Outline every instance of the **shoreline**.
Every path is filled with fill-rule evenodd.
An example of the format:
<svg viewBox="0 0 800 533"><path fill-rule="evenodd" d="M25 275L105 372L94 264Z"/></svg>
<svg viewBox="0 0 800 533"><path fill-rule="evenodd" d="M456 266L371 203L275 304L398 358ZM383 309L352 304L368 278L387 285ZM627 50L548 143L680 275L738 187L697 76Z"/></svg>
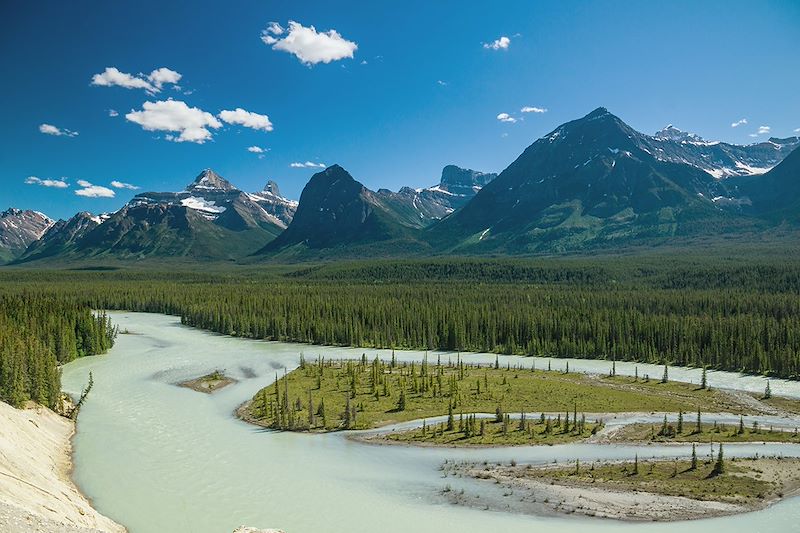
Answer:
<svg viewBox="0 0 800 533"><path fill-rule="evenodd" d="M72 457L73 445L72 440L76 432L76 423L41 406L18 410L0 401L0 455L4 460L0 467L0 530L9 533L26 533L32 531L59 533L63 532L76 533L123 533L127 531L124 527L98 512L72 480L74 464Z"/></svg>
<svg viewBox="0 0 800 533"><path fill-rule="evenodd" d="M732 501L709 498L705 499L616 486L612 483L556 480L546 476L546 471L571 468L571 463L511 466L481 466L475 462L451 466L448 475L467 478L480 482L491 482L499 495L472 498L467 494L444 489L443 493L451 503L476 508L506 511L534 515L580 515L590 518L600 518L625 522L677 522L742 514L765 509L780 501L800 495L800 459L761 458L757 459L740 459L734 464L749 464L754 471L774 479L776 486L772 492L755 499ZM525 472L532 470L545 474L541 478L525 477ZM605 464L623 464L627 461L610 461ZM665 464L670 461L658 460ZM786 474L791 467L791 475Z"/></svg>

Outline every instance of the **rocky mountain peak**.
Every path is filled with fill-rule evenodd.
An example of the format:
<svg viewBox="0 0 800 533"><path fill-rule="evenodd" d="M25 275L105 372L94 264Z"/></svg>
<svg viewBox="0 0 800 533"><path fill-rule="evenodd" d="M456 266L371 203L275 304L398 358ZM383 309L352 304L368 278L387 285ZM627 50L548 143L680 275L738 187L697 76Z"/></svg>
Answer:
<svg viewBox="0 0 800 533"><path fill-rule="evenodd" d="M271 194L275 196L281 196L279 188L277 183L272 180L268 180L263 190L263 192Z"/></svg>
<svg viewBox="0 0 800 533"><path fill-rule="evenodd" d="M211 169L206 169L201 172L189 186L187 186L186 190L191 192L198 191L196 192L209 191L237 191L238 189L232 184Z"/></svg>
<svg viewBox="0 0 800 533"><path fill-rule="evenodd" d="M703 138L693 133L685 132L675 127L671 123L653 135L654 138L661 140L667 140L679 142L704 142Z"/></svg>

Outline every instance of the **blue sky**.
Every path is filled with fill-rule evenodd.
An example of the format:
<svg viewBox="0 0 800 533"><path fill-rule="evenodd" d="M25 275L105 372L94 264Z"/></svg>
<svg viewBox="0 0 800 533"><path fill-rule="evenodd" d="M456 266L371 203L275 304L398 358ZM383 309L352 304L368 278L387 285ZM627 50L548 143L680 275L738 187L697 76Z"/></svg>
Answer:
<svg viewBox="0 0 800 533"><path fill-rule="evenodd" d="M670 123L708 138L741 143L795 135L800 123L800 2L533 2L406 1L402 2L200 2L3 2L0 14L3 119L0 128L0 207L36 208L54 217L67 217L79 210L108 211L119 209L137 191L110 185L114 182L132 184L144 190L180 190L202 169L210 166L244 190L259 190L268 179L276 179L285 195L296 198L316 168L292 168L291 163L341 164L370 188L432 185L444 166L451 163L486 171L501 171L528 145L560 124L603 105L640 131L653 132ZM121 74L91 80L111 66ZM542 108L547 112L521 112L524 107ZM249 146L265 149L261 154L248 151ZM502 112L517 122L497 119ZM45 186L63 180L67 187ZM272 21L280 25L263 34Z"/></svg>

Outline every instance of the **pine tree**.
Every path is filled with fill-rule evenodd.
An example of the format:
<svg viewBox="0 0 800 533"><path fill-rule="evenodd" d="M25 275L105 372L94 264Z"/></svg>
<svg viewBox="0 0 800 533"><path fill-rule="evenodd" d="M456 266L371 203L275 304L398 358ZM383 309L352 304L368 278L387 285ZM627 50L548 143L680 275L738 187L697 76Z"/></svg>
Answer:
<svg viewBox="0 0 800 533"><path fill-rule="evenodd" d="M770 382L768 379L765 388L764 399L770 399L772 396L771 391Z"/></svg>
<svg viewBox="0 0 800 533"><path fill-rule="evenodd" d="M661 383L667 383L668 381L668 367L665 363L664 368L664 370L663 375L661 381Z"/></svg>
<svg viewBox="0 0 800 533"><path fill-rule="evenodd" d="M697 460L696 445L694 442L692 445L692 449L691 464L690 469L694 471L695 470L697 469Z"/></svg>
<svg viewBox="0 0 800 533"><path fill-rule="evenodd" d="M406 398L405 391L401 389L396 409L398 411L405 411L406 407Z"/></svg>
<svg viewBox="0 0 800 533"><path fill-rule="evenodd" d="M723 453L723 447L722 443L719 443L719 447L717 459L711 474L712 476L716 476L721 474L725 472L724 458Z"/></svg>
<svg viewBox="0 0 800 533"><path fill-rule="evenodd" d="M448 406L447 430L448 431L453 431L454 429L454 425L453 406L451 401Z"/></svg>
<svg viewBox="0 0 800 533"><path fill-rule="evenodd" d="M740 435L744 434L745 429L744 426L743 418L740 414L740 419L737 434Z"/></svg>
<svg viewBox="0 0 800 533"><path fill-rule="evenodd" d="M702 370L701 383L700 388L702 389L706 389L707 387L707 370L705 365L704 365Z"/></svg>
<svg viewBox="0 0 800 533"><path fill-rule="evenodd" d="M635 453L635 458L634 462L633 473L634 475L638 475L639 473L638 452L636 455Z"/></svg>
<svg viewBox="0 0 800 533"><path fill-rule="evenodd" d="M677 434L681 434L683 431L683 414L682 410L679 410L677 425Z"/></svg>
<svg viewBox="0 0 800 533"><path fill-rule="evenodd" d="M701 417L701 412L699 408L697 412L696 426L696 430L695 430L698 434L702 432Z"/></svg>

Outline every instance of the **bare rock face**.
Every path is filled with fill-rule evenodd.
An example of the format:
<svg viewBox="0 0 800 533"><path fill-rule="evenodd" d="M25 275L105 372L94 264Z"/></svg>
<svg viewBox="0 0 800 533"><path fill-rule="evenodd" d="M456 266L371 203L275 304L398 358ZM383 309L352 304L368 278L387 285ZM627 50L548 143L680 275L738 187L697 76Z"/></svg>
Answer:
<svg viewBox="0 0 800 533"><path fill-rule="evenodd" d="M276 529L258 529L250 527L245 526L241 526L232 533L286 533L282 530Z"/></svg>

